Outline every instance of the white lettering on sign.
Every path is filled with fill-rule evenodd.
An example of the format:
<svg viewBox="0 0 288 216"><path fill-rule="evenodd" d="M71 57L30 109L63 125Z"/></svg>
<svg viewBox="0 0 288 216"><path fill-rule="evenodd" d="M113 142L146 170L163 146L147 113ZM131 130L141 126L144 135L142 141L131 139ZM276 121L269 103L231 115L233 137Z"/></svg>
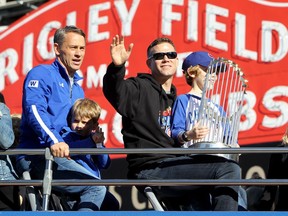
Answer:
<svg viewBox="0 0 288 216"><path fill-rule="evenodd" d="M5 86L5 76L8 76L9 81L13 84L15 82L19 79L19 77L15 69L16 66L18 61L18 54L15 49L9 48L4 51L5 52L0 53L0 91L4 90ZM7 60L7 65L6 63Z"/></svg>
<svg viewBox="0 0 288 216"><path fill-rule="evenodd" d="M77 18L77 14L74 10L73 12L68 13L66 17L66 25L73 25L77 26L76 22Z"/></svg>
<svg viewBox="0 0 288 216"><path fill-rule="evenodd" d="M116 188L116 186L109 186L108 188L109 192L113 194L119 203L120 207L121 207L123 202L122 199L121 195L115 190Z"/></svg>
<svg viewBox="0 0 288 216"><path fill-rule="evenodd" d="M287 29L282 23L269 21L263 21L262 24L262 50L261 55L262 53L262 58L261 60L265 62L274 62L279 61L285 57L288 51L288 34ZM275 53L274 55L272 52L272 40L276 40L273 38L277 36L275 36L275 32L277 32L278 37L278 49Z"/></svg>
<svg viewBox="0 0 288 216"><path fill-rule="evenodd" d="M103 86L103 78L105 74L107 69L107 65L105 64L101 64L98 71L96 71L94 66L88 66L87 71L86 77L87 81L86 80L86 85L88 89L100 87L102 88Z"/></svg>
<svg viewBox="0 0 288 216"><path fill-rule="evenodd" d="M23 53L25 53L25 55L23 57L23 61L22 74L25 75L27 74L29 70L33 67L33 51L34 47L33 44L34 38L34 34L32 33L30 34L28 34L24 39L23 49Z"/></svg>
<svg viewBox="0 0 288 216"><path fill-rule="evenodd" d="M264 169L260 166L255 165L255 166L250 167L247 172L245 178L246 179L252 179L255 174L258 174L262 179L266 179L266 175Z"/></svg>
<svg viewBox="0 0 288 216"><path fill-rule="evenodd" d="M172 11L172 7L173 5L177 5L182 6L183 4L183 0L163 0L162 13L162 28L161 32L165 35L171 35L172 33L172 21L181 21L181 14Z"/></svg>
<svg viewBox="0 0 288 216"><path fill-rule="evenodd" d="M123 141L123 137L121 132L122 126L122 118L120 114L116 112L113 118L112 127L112 133L118 142L122 144L124 143Z"/></svg>
<svg viewBox="0 0 288 216"><path fill-rule="evenodd" d="M108 22L108 17L106 16L100 17L99 15L100 11L112 9L111 8L110 2L104 2L106 3L97 4L90 6L89 10L89 14L88 25L89 26L88 31L88 35L87 39L89 42L102 41L107 39L110 37L110 33L108 31L100 32L99 30L99 26L102 25L107 24Z"/></svg>
<svg viewBox="0 0 288 216"><path fill-rule="evenodd" d="M139 192L135 186L132 186L131 189L131 198L132 204L134 208L139 210L143 210L147 208L151 208L151 204L150 206L147 200L143 202L140 202L138 198L139 196Z"/></svg>
<svg viewBox="0 0 288 216"><path fill-rule="evenodd" d="M236 23L235 28L235 55L244 57L248 59L255 60L257 60L257 52L249 50L246 49L246 16L242 15L243 14L236 13L235 22Z"/></svg>
<svg viewBox="0 0 288 216"><path fill-rule="evenodd" d="M197 41L198 39L198 1L193 0L189 0L188 3L188 12L187 29L187 39L191 41Z"/></svg>
<svg viewBox="0 0 288 216"><path fill-rule="evenodd" d="M288 105L285 101L281 101L274 99L277 97L288 97L288 86L277 86L272 88L265 94L263 99L262 102L265 107L266 108L273 113L277 112L281 113L278 115L280 116L272 117L265 115L263 119L262 124L264 127L271 128L280 127L284 125L288 122Z"/></svg>
<svg viewBox="0 0 288 216"><path fill-rule="evenodd" d="M259 38L259 42L261 40L261 45L260 49L261 53L261 57L259 57L257 51L249 50L246 47L247 39L246 24L246 16L239 13L235 13L235 40L234 38L235 46L234 52L236 56L243 57L247 59L256 60L254 61L260 60L264 62L273 62L278 61L284 58L288 51L288 41L287 39L288 35L286 26L279 22L262 20L262 40ZM205 39L205 44L214 48L225 51L229 49L227 41L222 41L217 38L217 33L221 32L225 33L227 29L226 25L216 20L217 16L227 18L229 14L229 10L225 8L210 4L206 4L206 8ZM162 13L162 27L161 34L172 36L173 21L181 21L182 17L180 13L173 12L173 5L183 6L183 1L163 0ZM198 16L199 18L198 9L198 1L188 0L187 39L191 41L198 41ZM275 37L279 40L277 52L272 53L272 37L275 41ZM274 35L277 31L277 36Z"/></svg>
<svg viewBox="0 0 288 216"><path fill-rule="evenodd" d="M245 118L245 120L241 121L239 127L239 131L246 131L252 128L255 124L257 120L257 113L254 108L255 108L256 102L256 96L253 92L249 91L246 91L246 93L244 96L244 104L242 108L242 116L246 117Z"/></svg>
<svg viewBox="0 0 288 216"><path fill-rule="evenodd" d="M140 2L140 0L133 0L130 10L131 11L128 11L125 1L115 1L114 4L116 8L121 21L122 26L121 30L121 34L124 36L131 36L132 32L132 22L135 15Z"/></svg>
<svg viewBox="0 0 288 216"><path fill-rule="evenodd" d="M45 60L49 60L55 58L54 47L53 39L53 35L49 37L49 33L52 31L56 31L55 30L61 27L61 23L56 21L50 21L52 22L48 22L41 30L38 38L37 49L41 57Z"/></svg>
<svg viewBox="0 0 288 216"><path fill-rule="evenodd" d="M217 39L217 31L224 32L226 32L226 27L223 23L217 22L216 17L219 16L228 17L229 12L227 9L216 6L209 4L207 4L207 11L205 28L206 32L205 37L205 43L210 46L222 50L226 51L228 50L228 46L227 42L224 42Z"/></svg>

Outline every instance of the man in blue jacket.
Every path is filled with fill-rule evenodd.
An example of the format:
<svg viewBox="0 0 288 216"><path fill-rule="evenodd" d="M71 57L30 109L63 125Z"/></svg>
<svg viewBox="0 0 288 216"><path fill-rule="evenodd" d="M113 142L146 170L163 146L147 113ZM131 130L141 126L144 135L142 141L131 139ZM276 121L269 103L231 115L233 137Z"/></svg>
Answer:
<svg viewBox="0 0 288 216"><path fill-rule="evenodd" d="M86 46L85 33L80 29L74 26L67 26L56 30L54 37L54 49L56 56L55 61L50 65L39 65L30 70L24 82L23 90L22 107L23 112L22 115L21 125L22 135L21 133L19 148L44 148L49 147L54 157L53 174L53 179L95 179L95 176L69 157L69 147L60 134L61 129L67 125L67 116L71 107L76 100L85 96L83 90L77 82L81 79L77 72L80 68L84 58ZM69 194L79 194L81 200L76 210L83 211L92 211L99 210L106 193L106 186L56 186L52 189ZM45 167L45 160L44 156L27 155L18 157L17 167L20 172L29 169L32 177L33 178L43 179ZM77 143L70 147L78 147Z"/></svg>

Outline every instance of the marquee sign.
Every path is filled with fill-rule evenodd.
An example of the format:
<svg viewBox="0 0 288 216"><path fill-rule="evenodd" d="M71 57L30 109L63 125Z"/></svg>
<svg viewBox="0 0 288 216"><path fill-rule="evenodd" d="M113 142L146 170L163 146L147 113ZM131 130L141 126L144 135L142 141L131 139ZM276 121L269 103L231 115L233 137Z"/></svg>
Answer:
<svg viewBox="0 0 288 216"><path fill-rule="evenodd" d="M0 89L4 94L12 113L21 113L21 100L23 80L29 69L39 64L48 64L53 61L54 55L52 47L53 35L56 29L62 26L73 24L83 29L87 36L87 48L85 60L79 72L84 78L82 85L86 96L98 102L103 110L100 122L106 136L106 144L110 147L122 147L121 118L104 97L102 91L102 79L110 62L109 47L112 37L116 34L121 34L125 36L126 45L133 42L134 46L132 54L127 65L127 77L136 75L137 72L149 72L145 63L146 59L146 48L156 37L165 36L171 38L175 43L181 64L186 55L193 51L206 50L216 57L222 57L230 59L238 64L245 74L249 85L245 99L240 127L239 144L243 145L279 141L286 128L288 120L288 82L287 77L288 53L288 24L287 17L288 1L274 0L234 0L233 2L218 0L89 0L82 1L73 0L53 0L20 19L0 34ZM174 82L178 90L178 94L188 92L188 87L183 76L180 64Z"/></svg>

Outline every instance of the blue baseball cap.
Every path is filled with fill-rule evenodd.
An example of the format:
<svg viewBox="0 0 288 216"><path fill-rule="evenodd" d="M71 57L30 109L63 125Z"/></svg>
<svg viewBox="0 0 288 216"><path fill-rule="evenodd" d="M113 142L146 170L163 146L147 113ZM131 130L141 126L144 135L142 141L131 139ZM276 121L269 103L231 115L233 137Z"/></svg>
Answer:
<svg viewBox="0 0 288 216"><path fill-rule="evenodd" d="M214 58L210 53L203 51L195 51L197 52L193 52L187 56L184 60L182 65L182 69L185 71L191 66L202 65L200 66L208 67L211 61L215 59Z"/></svg>

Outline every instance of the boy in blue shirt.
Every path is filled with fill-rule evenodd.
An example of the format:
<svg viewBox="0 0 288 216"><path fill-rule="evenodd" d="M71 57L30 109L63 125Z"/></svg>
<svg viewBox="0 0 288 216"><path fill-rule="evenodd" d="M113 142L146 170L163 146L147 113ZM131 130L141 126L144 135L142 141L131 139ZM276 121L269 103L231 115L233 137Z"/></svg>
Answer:
<svg viewBox="0 0 288 216"><path fill-rule="evenodd" d="M85 98L76 100L70 111L68 118L68 123L69 127L64 127L61 132L64 140L71 147L75 147L72 143L78 142L78 148L91 148L91 142L94 143L94 147L99 148L106 148L103 144L104 140L104 134L99 126L98 122L101 112L101 108L95 101ZM86 155L71 155L71 159L75 160L79 164L91 173L96 178L101 179L100 170L108 168L111 162L110 158L108 154L102 154L92 155L88 154ZM119 204L116 198L107 190L105 198L103 202L100 210L119 210Z"/></svg>
<svg viewBox="0 0 288 216"><path fill-rule="evenodd" d="M209 128L205 125L201 125L198 121L198 116L200 112L200 104L206 76L210 76L209 83L207 88L212 88L217 79L217 74L215 73L207 75L209 63L214 59L212 55L204 51L197 51L199 52L194 52L187 56L182 65L182 68L186 82L191 87L188 93L179 95L175 101L172 110L172 120L171 131L172 137L179 146L186 148L193 146L198 142L208 137L212 137L214 141L220 142L222 140L217 140L218 137L213 136L217 128ZM214 185L210 187L200 187L192 192L196 199L193 204L194 210L234 211L238 211L238 196L239 186L220 186ZM194 179L241 179L241 173L240 168L237 162L221 157L210 155L192 155L190 156L194 161L195 166L190 168ZM210 107L219 117L222 112L220 107L214 104L210 104ZM218 133L220 133L221 127L218 128Z"/></svg>

